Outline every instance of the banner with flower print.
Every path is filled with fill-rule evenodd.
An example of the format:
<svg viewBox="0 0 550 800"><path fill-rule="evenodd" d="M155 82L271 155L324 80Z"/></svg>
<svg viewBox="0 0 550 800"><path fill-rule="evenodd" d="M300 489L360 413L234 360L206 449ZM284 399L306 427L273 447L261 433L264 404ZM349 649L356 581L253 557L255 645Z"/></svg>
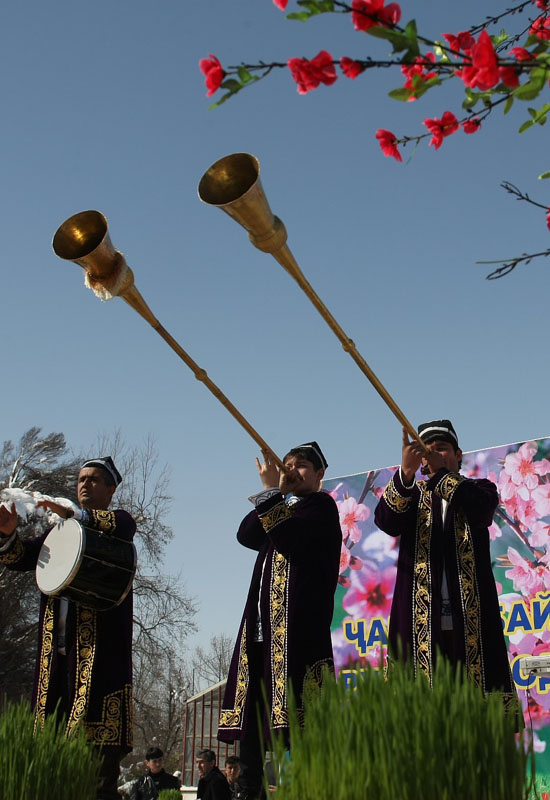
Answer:
<svg viewBox="0 0 550 800"><path fill-rule="evenodd" d="M527 729L533 728L538 774L550 777L550 676L528 676L520 670L519 659L527 655L550 655L550 438L512 444L465 453L461 473L470 478L489 478L499 489L500 502L489 530L493 569L500 601L502 623L509 651L510 665L522 704ZM388 623L396 575L399 541L379 530L374 523L374 509L396 466L325 481L323 488L332 495L338 506L343 536L338 590L336 594L332 633L336 669L352 687L359 678L361 670L367 664L378 666L386 651Z"/></svg>

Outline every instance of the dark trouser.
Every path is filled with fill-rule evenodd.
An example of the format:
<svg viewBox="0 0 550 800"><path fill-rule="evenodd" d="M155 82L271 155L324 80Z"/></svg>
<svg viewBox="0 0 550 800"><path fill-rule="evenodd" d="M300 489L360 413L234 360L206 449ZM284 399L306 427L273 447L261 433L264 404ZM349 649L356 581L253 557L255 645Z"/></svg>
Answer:
<svg viewBox="0 0 550 800"><path fill-rule="evenodd" d="M117 790L117 784L120 772L120 763L126 752L123 748L115 747L106 747L100 751L102 759L96 796L97 800L120 800L120 795Z"/></svg>
<svg viewBox="0 0 550 800"><path fill-rule="evenodd" d="M242 783L246 786L249 800L254 800L266 795L263 791L263 772L265 756L265 744L262 740L261 730L258 723L258 717L263 718L264 697L262 691L264 661L263 654L263 643L253 643L249 652L249 708L246 729L240 742L239 757L242 767Z"/></svg>

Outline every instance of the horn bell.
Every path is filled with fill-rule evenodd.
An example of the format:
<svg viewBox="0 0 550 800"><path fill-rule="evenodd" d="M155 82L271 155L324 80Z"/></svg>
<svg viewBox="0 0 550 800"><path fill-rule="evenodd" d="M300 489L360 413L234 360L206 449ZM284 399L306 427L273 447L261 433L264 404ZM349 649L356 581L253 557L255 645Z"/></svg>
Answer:
<svg viewBox="0 0 550 800"><path fill-rule="evenodd" d="M81 266L96 280L105 280L112 276L120 267L120 253L113 247L108 231L108 222L104 215L94 209L74 214L59 227L54 236L52 243L53 250L60 258L73 261Z"/></svg>
<svg viewBox="0 0 550 800"><path fill-rule="evenodd" d="M200 200L205 203L219 208L224 211L248 231L251 242L259 249L265 252L273 253L283 247L288 236L283 222L273 215L263 190L260 178L260 164L256 157L247 153L235 153L222 158L210 166L199 182L198 193Z"/></svg>

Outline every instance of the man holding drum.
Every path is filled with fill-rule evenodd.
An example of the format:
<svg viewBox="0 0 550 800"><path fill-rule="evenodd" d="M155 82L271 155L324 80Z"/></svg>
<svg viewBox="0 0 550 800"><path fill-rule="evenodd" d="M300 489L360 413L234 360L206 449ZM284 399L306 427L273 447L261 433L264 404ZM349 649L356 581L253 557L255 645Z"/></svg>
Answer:
<svg viewBox="0 0 550 800"><path fill-rule="evenodd" d="M66 720L66 734L71 734L79 724L83 724L90 744L101 748L102 764L97 794L98 800L118 800L117 783L120 761L132 748L132 632L133 610L131 589L119 605L103 611L63 597L41 594L38 651L33 698L35 710L35 728L42 725L46 716L54 712L57 703ZM55 512L64 519L74 517L84 528L100 532L112 542L111 537L131 542L137 526L131 515L122 510L108 511L113 495L122 478L110 457L87 460L79 471L77 487L78 502L81 507L75 511L48 500L40 501L39 505ZM25 571L35 570L43 543L49 531L39 537L27 540L20 538L16 530L17 514L13 503L10 509L0 505L0 563L12 570ZM107 564L102 581L107 585L112 578Z"/></svg>

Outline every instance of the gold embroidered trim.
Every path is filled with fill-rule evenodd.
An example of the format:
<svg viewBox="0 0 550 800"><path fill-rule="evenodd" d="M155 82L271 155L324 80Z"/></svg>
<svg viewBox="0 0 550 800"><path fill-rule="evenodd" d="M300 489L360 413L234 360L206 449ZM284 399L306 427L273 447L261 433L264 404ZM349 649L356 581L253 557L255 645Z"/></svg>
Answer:
<svg viewBox="0 0 550 800"><path fill-rule="evenodd" d="M85 719L90 697L91 684L97 637L97 614L96 610L77 605L75 605L77 619L76 677L74 699L71 711L68 720L66 730L67 735L73 732L77 724Z"/></svg>
<svg viewBox="0 0 550 800"><path fill-rule="evenodd" d="M457 553L459 565L459 579L461 600L464 618L465 647L466 657L466 668L468 677L485 691L485 684L482 660L482 647L480 623L480 602L475 570L475 558L471 532L463 511L457 511L455 518L455 537L457 545Z"/></svg>
<svg viewBox="0 0 550 800"><path fill-rule="evenodd" d="M414 568L413 593L413 652L415 675L418 669L425 674L431 686L432 682L431 626L430 609L432 594L430 562L430 554L432 515L431 495L419 481L420 497L418 505Z"/></svg>
<svg viewBox="0 0 550 800"><path fill-rule="evenodd" d="M248 657L246 650L246 621L243 626L239 651L239 663L236 686L235 699L235 706L231 709L222 709L220 714L219 723L219 728L241 728L242 724L242 713L248 689L249 679Z"/></svg>
<svg viewBox="0 0 550 800"><path fill-rule="evenodd" d="M116 528L116 520L114 511L100 510L89 510L92 520L92 527L105 532L113 532Z"/></svg>
<svg viewBox="0 0 550 800"><path fill-rule="evenodd" d="M311 667L306 670L303 681L302 689L301 702L299 707L297 707L297 713L299 724L303 727L304 723L305 711L304 707L310 699L322 690L325 679L329 676L334 677L335 672L334 667L334 662L332 658L326 658L318 661Z"/></svg>
<svg viewBox="0 0 550 800"><path fill-rule="evenodd" d="M457 473L449 473L439 480L434 491L443 499L448 502L450 502L458 486L467 479L463 476Z"/></svg>
<svg viewBox="0 0 550 800"><path fill-rule="evenodd" d="M261 523L266 533L269 533L274 527L292 517L293 515L292 509L287 506L282 500L272 508L263 514L259 515Z"/></svg>
<svg viewBox="0 0 550 800"><path fill-rule="evenodd" d="M412 497L405 497L399 493L395 486L393 476L392 478L386 487L383 494L383 498L391 511L398 513L403 513L407 511L411 503Z"/></svg>
<svg viewBox="0 0 550 800"><path fill-rule="evenodd" d="M46 603L43 620L42 631L42 640L39 661L39 668L34 725L34 732L36 733L38 727L42 728L44 725L48 690L50 681L53 647L54 615L54 597L49 597Z"/></svg>
<svg viewBox="0 0 550 800"><path fill-rule="evenodd" d="M8 551L0 556L0 564L7 566L15 564L21 559L24 554L24 548L23 544L17 535L12 545Z"/></svg>
<svg viewBox="0 0 550 800"><path fill-rule="evenodd" d="M287 699L287 646L288 624L288 590L290 563L283 554L274 550L272 564L272 575L270 591L271 655L272 689L271 723L273 728L284 727L288 726Z"/></svg>
<svg viewBox="0 0 550 800"><path fill-rule="evenodd" d="M121 746L124 712L126 712L128 722L127 745L131 744L129 733L131 729L131 711L128 715L132 700L132 686L128 684L123 688L105 696L103 700L101 721L93 723L85 722L86 734L88 742L98 746Z"/></svg>

